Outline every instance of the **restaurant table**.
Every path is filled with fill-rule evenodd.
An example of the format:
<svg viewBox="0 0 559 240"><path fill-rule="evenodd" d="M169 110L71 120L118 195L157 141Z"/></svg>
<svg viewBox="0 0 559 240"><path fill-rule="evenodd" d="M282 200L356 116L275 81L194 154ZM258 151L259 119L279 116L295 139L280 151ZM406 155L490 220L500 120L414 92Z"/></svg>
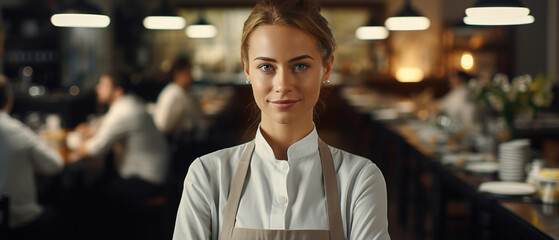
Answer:
<svg viewBox="0 0 559 240"><path fill-rule="evenodd" d="M378 143L385 144L394 143L397 148L397 193L398 214L401 224L405 224L408 214L408 205L414 206L412 215L414 236L418 239L423 239L426 233L427 212L430 208L432 239L445 239L446 205L449 199L457 196L466 202L469 210L468 219L469 239L559 239L559 205L542 204L538 199L514 199L502 198L479 192L477 187L484 182L497 180L494 175L478 175L441 163L441 156L437 153L436 146L420 141L415 132L411 130L409 121L400 119L390 120L376 120L371 118L371 123L376 133L382 133L384 140ZM422 177L425 173L432 177L431 193L425 188ZM386 146L380 145L379 149L386 149ZM413 191L408 191L410 186Z"/></svg>

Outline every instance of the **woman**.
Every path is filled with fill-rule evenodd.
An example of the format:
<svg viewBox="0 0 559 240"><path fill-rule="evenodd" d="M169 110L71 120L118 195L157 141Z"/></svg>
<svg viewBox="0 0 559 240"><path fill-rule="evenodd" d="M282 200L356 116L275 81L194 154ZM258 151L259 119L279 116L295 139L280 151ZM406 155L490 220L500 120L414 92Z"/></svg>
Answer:
<svg viewBox="0 0 559 240"><path fill-rule="evenodd" d="M177 215L174 239L388 239L386 187L382 173L371 161L328 146L319 139L313 123L313 108L317 102L321 86L331 74L335 44L326 20L319 14L320 8L314 0L263 0L258 3L244 25L241 51L245 74L252 87L256 103L261 112L261 121L254 140L245 144L211 153L196 160L191 166L184 182L184 189Z"/></svg>

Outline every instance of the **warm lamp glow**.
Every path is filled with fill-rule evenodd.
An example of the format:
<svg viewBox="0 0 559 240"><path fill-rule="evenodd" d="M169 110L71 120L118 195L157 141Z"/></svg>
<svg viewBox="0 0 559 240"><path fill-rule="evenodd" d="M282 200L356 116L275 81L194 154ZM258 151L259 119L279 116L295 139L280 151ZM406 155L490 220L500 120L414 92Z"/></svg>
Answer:
<svg viewBox="0 0 559 240"><path fill-rule="evenodd" d="M391 31L406 31L423 30L428 29L430 25L430 21L428 18L421 16L396 16L388 18L385 22L386 27Z"/></svg>
<svg viewBox="0 0 559 240"><path fill-rule="evenodd" d="M461 61L461 67L466 70L470 70L473 68L474 64L474 60L473 55L469 52L465 52L462 54Z"/></svg>
<svg viewBox="0 0 559 240"><path fill-rule="evenodd" d="M203 25L191 25L186 28L186 35L191 38L212 38L216 36L217 34L217 28L213 25L205 24L201 24Z"/></svg>
<svg viewBox="0 0 559 240"><path fill-rule="evenodd" d="M524 16L518 17L512 17L496 15L487 15L489 16L477 17L472 17L466 16L463 20L465 24L472 25L517 25L530 24L534 22L535 18L531 15Z"/></svg>
<svg viewBox="0 0 559 240"><path fill-rule="evenodd" d="M399 68L396 72L396 79L400 82L419 82L423 80L424 76L424 74L422 70L418 68L414 67L402 67L404 68Z"/></svg>
<svg viewBox="0 0 559 240"><path fill-rule="evenodd" d="M93 14L83 14L67 13L62 14L54 14L51 18L51 22L54 26L61 27L75 27L96 28L106 28L110 23L110 19L107 15Z"/></svg>
<svg viewBox="0 0 559 240"><path fill-rule="evenodd" d="M177 16L149 16L145 18L144 17L143 24L146 29L161 30L177 30L182 29L186 26L186 22L183 17Z"/></svg>
<svg viewBox="0 0 559 240"><path fill-rule="evenodd" d="M472 25L516 25L529 24L534 22L535 20L533 16L529 15L530 9L522 6L479 6L477 7L473 7L467 8L465 12L467 16L463 20L465 24Z"/></svg>
<svg viewBox="0 0 559 240"><path fill-rule="evenodd" d="M380 40L385 39L388 37L389 33L387 29L383 26L361 26L363 27L359 27L356 31L355 34L358 39L365 40Z"/></svg>
<svg viewBox="0 0 559 240"><path fill-rule="evenodd" d="M492 15L498 16L517 17L527 16L530 12L529 8L523 7L469 7L471 8L467 8L465 12L467 16L472 17L482 17Z"/></svg>

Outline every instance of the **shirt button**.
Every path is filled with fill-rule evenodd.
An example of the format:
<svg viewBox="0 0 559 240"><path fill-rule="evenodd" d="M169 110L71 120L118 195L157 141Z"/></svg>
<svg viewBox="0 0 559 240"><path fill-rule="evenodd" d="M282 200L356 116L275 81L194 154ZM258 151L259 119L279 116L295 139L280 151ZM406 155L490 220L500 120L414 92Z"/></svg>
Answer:
<svg viewBox="0 0 559 240"><path fill-rule="evenodd" d="M287 162L281 162L280 165L281 170L283 171L287 171L289 168L289 166Z"/></svg>
<svg viewBox="0 0 559 240"><path fill-rule="evenodd" d="M277 201L282 205L286 204L287 202L287 198L285 196L282 196L278 197Z"/></svg>

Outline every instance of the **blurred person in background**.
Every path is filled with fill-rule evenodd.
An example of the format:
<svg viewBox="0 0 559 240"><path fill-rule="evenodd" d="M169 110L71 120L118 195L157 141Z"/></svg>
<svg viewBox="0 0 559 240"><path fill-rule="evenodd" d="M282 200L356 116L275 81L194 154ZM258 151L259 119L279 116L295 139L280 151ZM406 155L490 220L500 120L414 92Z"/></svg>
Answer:
<svg viewBox="0 0 559 240"><path fill-rule="evenodd" d="M121 71L115 71L101 76L96 87L97 99L98 103L109 106L108 112L100 119L97 127L92 127L85 123L78 126L75 130L83 134L83 140L77 151L79 158L106 158L109 152L112 153L114 162L107 161L111 166L106 166L104 174L99 181L101 190L110 203L117 205L125 205L137 202L158 194L162 191L168 167L168 156L166 143L163 136L157 129L152 118L147 112L143 101L130 91L132 87L129 74ZM106 170L116 168L117 174Z"/></svg>
<svg viewBox="0 0 559 240"><path fill-rule="evenodd" d="M260 120L254 141L214 152L196 159L188 170L177 215L173 239L374 239L390 239L388 233L386 185L381 171L372 161L330 146L320 140L313 120L314 112L323 85L328 83L334 59L335 40L326 20L320 13L320 7L316 0L261 0L256 5L244 25L241 44L241 54L246 78L250 82L255 101L260 111Z"/></svg>
<svg viewBox="0 0 559 240"><path fill-rule="evenodd" d="M189 89L193 82L191 71L192 64L187 57L181 56L174 60L168 76L171 80L161 92L157 99L154 115L154 120L156 125L159 130L172 140L176 140L184 134L204 134L205 128L205 123L197 100L191 96Z"/></svg>
<svg viewBox="0 0 559 240"><path fill-rule="evenodd" d="M0 173L1 195L8 195L10 202L10 214L9 218L10 232L10 239L59 239L61 235L60 228L62 219L59 212L48 206L41 206L38 201L35 174L52 175L59 173L63 167L63 160L61 156L55 149L51 147L28 127L9 115L13 102L13 97L8 80L0 75Z"/></svg>
<svg viewBox="0 0 559 240"><path fill-rule="evenodd" d="M437 105L437 110L447 115L454 122L468 128L473 129L475 128L476 120L475 122L476 116L475 97L468 86L468 81L473 78L468 74L462 71L456 71L449 75L448 81L449 91L439 101Z"/></svg>

